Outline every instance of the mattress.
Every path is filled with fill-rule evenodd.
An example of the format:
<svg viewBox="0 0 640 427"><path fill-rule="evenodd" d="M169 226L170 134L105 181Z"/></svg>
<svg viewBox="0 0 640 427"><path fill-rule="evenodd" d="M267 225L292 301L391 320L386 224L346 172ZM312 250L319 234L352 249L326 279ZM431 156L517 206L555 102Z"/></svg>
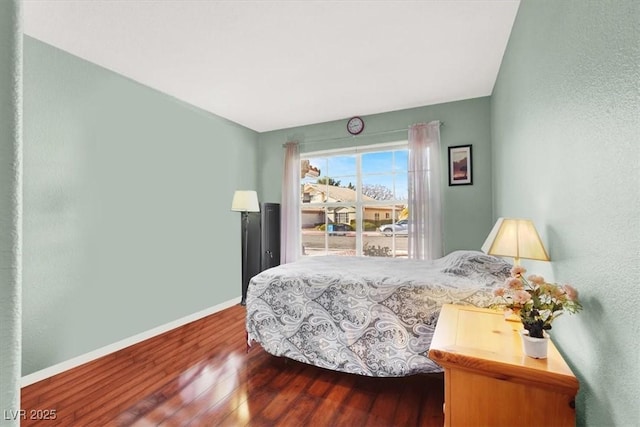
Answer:
<svg viewBox="0 0 640 427"><path fill-rule="evenodd" d="M248 290L246 324L248 345L257 342L269 353L328 369L367 376L394 377L442 371L441 367L429 359L427 355L441 306L447 303L485 307L494 302L493 289L503 284L510 274L511 264L501 259L475 251L456 251L440 259L427 261L393 258L328 256L303 258L299 261L266 270L251 279Z"/></svg>

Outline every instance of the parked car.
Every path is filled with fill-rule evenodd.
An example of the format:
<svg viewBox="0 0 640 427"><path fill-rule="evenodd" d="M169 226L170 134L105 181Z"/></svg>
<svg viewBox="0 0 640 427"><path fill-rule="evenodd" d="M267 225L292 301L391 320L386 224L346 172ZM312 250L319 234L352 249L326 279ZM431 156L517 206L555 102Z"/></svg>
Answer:
<svg viewBox="0 0 640 427"><path fill-rule="evenodd" d="M327 230L330 236L331 235L342 235L342 236L346 235L348 231L353 231L353 229L349 224L339 223L331 223L327 225Z"/></svg>
<svg viewBox="0 0 640 427"><path fill-rule="evenodd" d="M395 233L397 235L408 235L408 220L404 219L391 224L386 224L379 227L379 230L387 236L390 236Z"/></svg>

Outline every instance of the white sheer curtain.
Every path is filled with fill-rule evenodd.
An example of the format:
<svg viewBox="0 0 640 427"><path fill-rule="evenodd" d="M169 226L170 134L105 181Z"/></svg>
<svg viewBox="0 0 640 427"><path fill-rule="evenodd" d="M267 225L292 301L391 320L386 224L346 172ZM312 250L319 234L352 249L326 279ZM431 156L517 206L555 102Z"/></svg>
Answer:
<svg viewBox="0 0 640 427"><path fill-rule="evenodd" d="M440 121L434 121L427 124L415 124L409 128L409 169L408 173L409 187L408 203L409 207L408 254L411 259L435 259L443 256L441 205L440 139Z"/></svg>
<svg viewBox="0 0 640 427"><path fill-rule="evenodd" d="M300 232L300 175L301 171L300 164L299 147L297 142L287 142L285 148L284 171L282 185L281 216L281 263L283 264L298 260L301 251Z"/></svg>

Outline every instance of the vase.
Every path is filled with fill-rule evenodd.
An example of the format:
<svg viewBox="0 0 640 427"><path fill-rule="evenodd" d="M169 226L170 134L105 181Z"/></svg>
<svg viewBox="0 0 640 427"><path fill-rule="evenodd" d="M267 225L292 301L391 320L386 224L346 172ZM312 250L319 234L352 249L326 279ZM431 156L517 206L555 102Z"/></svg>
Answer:
<svg viewBox="0 0 640 427"><path fill-rule="evenodd" d="M524 354L530 357L538 359L543 359L547 358L547 352L549 337L547 333L543 331L543 338L529 337L529 331L523 328L520 332Z"/></svg>

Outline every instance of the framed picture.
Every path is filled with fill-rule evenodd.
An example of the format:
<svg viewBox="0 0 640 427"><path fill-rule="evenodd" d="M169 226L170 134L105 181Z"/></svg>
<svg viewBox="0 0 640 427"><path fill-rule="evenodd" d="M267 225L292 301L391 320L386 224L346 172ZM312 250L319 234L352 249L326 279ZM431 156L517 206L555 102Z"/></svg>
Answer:
<svg viewBox="0 0 640 427"><path fill-rule="evenodd" d="M462 145L458 146L453 146L448 148L449 180L449 186L458 185L472 185L472 145Z"/></svg>

